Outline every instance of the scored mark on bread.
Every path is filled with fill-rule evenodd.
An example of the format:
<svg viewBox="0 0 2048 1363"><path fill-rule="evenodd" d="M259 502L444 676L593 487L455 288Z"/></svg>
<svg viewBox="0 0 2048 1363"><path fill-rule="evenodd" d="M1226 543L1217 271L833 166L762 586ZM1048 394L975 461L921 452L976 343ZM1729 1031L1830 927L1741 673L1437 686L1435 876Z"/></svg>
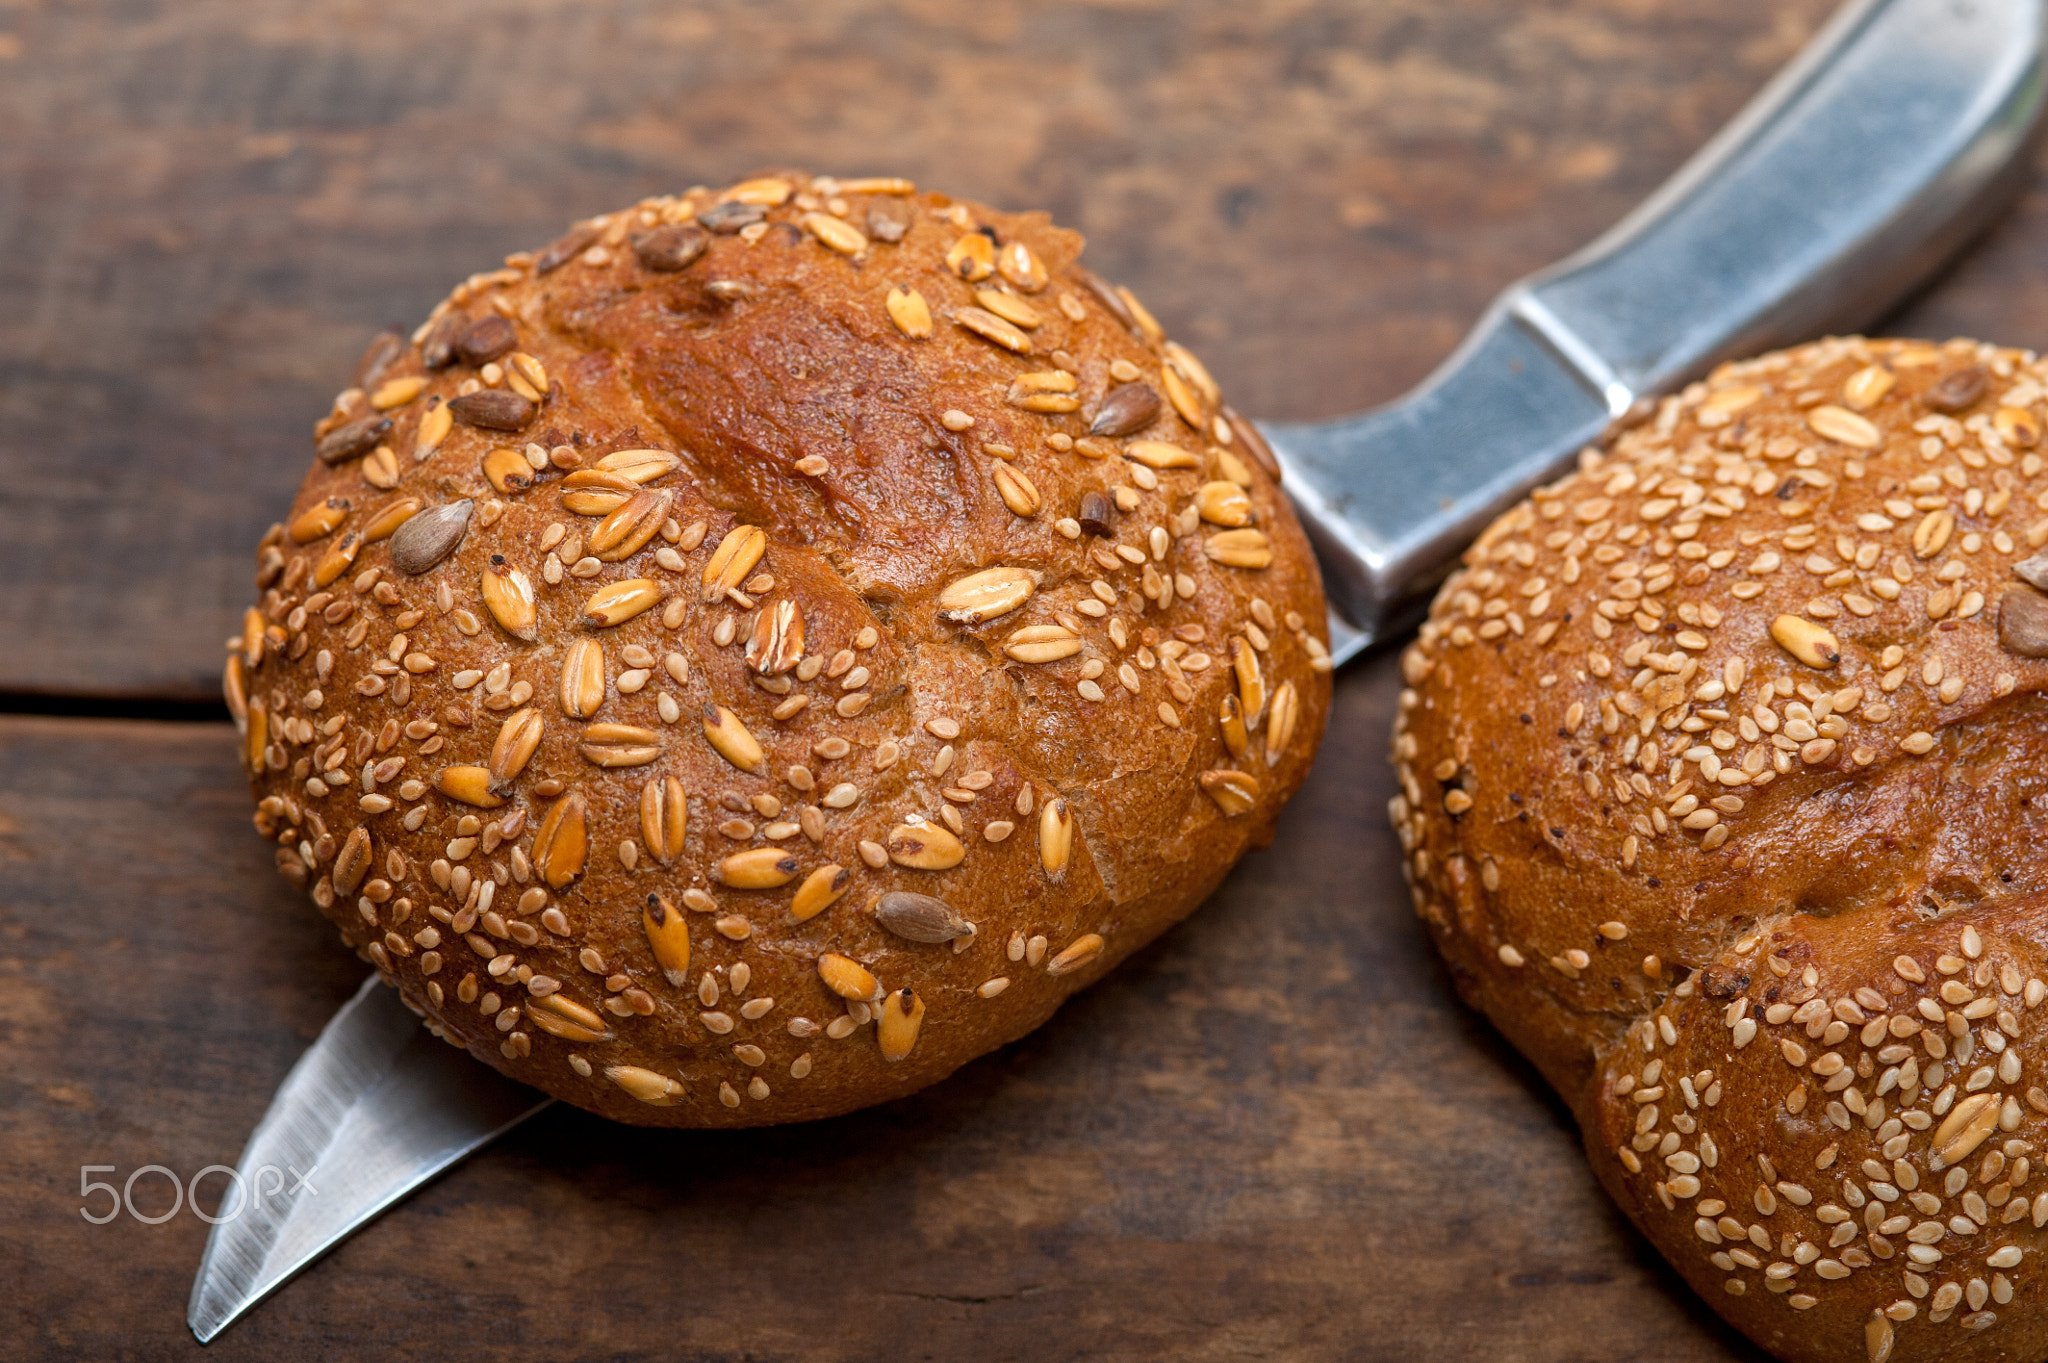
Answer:
<svg viewBox="0 0 2048 1363"><path fill-rule="evenodd" d="M2035 356L1970 342L1871 341L1852 336L1724 367L1596 448L1484 533L1438 596L1404 667L1394 752L1401 789L1391 806L1417 908L1446 953L1481 981L1473 995L1517 1035L1583 1038L1527 1045L1550 1074L1593 1074L1580 1114L1625 1208L1722 1310L1757 1337L1784 1337L1786 1314L1812 1311L1829 1356L1941 1350L1945 1331L2029 1330L2030 1261L2048 1212L2035 1175L2048 1103L2035 1045L2048 986L2025 920L2043 889L2033 872L2030 795L1995 795L2037 714L2048 638L2037 554L2048 542L2048 482L2038 449L2048 370Z"/></svg>
<svg viewBox="0 0 2048 1363"><path fill-rule="evenodd" d="M920 669L955 646L1007 679L1001 692L1070 727L1069 746L1099 744L1104 719L1171 753L1146 816L1213 827L1215 875L1264 828L1301 778L1327 705L1329 663L1313 571L1255 429L1228 409L1210 373L1132 296L1075 267L1068 234L919 192L907 181L770 176L664 198L579 224L552 246L465 281L411 337L381 336L315 433L317 464L292 518L258 545L258 593L222 677L279 867L445 1038L577 1102L637 1121L773 1121L807 1087L838 1111L950 1070L996 1034L961 1008L1036 1011L1134 948L1166 920L1120 920L1108 887L1151 854L1143 844L1090 846L1096 779L1029 749L997 701ZM547 321L551 298L608 295L620 282L685 298L698 316L740 329L777 290L815 292L884 364L909 357L928 434L964 472L960 521L895 552L910 578L854 594L846 559L793 508L706 473L706 454L638 406L622 417L612 354L572 340ZM768 453L768 478L825 508L901 484L885 442L866 437ZM960 555L981 524L1011 526L1004 553L973 561ZM993 912L1005 929L987 942L973 919Z"/></svg>

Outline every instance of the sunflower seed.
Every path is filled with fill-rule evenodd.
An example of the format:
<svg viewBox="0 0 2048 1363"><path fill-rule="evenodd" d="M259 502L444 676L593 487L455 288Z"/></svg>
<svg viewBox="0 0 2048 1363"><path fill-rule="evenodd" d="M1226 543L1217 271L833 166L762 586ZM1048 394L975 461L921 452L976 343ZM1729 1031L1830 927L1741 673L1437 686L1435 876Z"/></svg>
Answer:
<svg viewBox="0 0 2048 1363"><path fill-rule="evenodd" d="M697 215L697 222L705 229L715 234L728 235L766 219L766 209L760 204L728 200Z"/></svg>
<svg viewBox="0 0 2048 1363"><path fill-rule="evenodd" d="M394 329L386 329L373 337L359 359L353 386L368 391L379 385L385 372L405 351L407 339L404 334Z"/></svg>
<svg viewBox="0 0 2048 1363"><path fill-rule="evenodd" d="M393 564L407 574L418 575L428 571L455 551L464 539L474 505L468 498L423 511L404 521L390 537L390 553Z"/></svg>
<svg viewBox="0 0 2048 1363"><path fill-rule="evenodd" d="M1153 424L1161 410L1161 399L1156 390L1140 381L1122 385L1111 391L1100 405L1090 425L1090 433L1097 436L1119 438L1133 434Z"/></svg>
<svg viewBox="0 0 2048 1363"><path fill-rule="evenodd" d="M642 267L651 271L666 273L678 272L685 269L703 255L709 244L709 235L703 228L694 224L667 224L636 234L631 239L633 250Z"/></svg>
<svg viewBox="0 0 2048 1363"><path fill-rule="evenodd" d="M908 208L896 200L883 197L869 204L866 216L867 234L875 240L893 244L901 241L907 233L910 223Z"/></svg>
<svg viewBox="0 0 2048 1363"><path fill-rule="evenodd" d="M1117 290L1101 277L1086 269L1078 266L1072 269L1096 300L1132 333L1139 333L1141 329L1136 319Z"/></svg>
<svg viewBox="0 0 2048 1363"><path fill-rule="evenodd" d="M463 330L454 342L455 357L472 366L480 367L512 350L517 344L516 330L508 319L493 313L478 320Z"/></svg>
<svg viewBox="0 0 2048 1363"><path fill-rule="evenodd" d="M448 367L456 359L455 341L472 321L465 313L449 312L431 326L421 342L421 356L423 365L432 372Z"/></svg>
<svg viewBox="0 0 2048 1363"><path fill-rule="evenodd" d="M1271 448L1254 424L1226 403L1219 408L1226 428L1234 437L1234 443L1250 454L1265 474L1277 483L1282 480L1282 470Z"/></svg>
<svg viewBox="0 0 2048 1363"><path fill-rule="evenodd" d="M2009 589L2000 601L1998 623L2000 644L2005 650L2018 656L2033 658L2048 658L2048 595L2022 584Z"/></svg>
<svg viewBox="0 0 2048 1363"><path fill-rule="evenodd" d="M446 407L454 418L479 428L512 432L520 430L530 423L537 410L536 404L510 391L484 389L450 401Z"/></svg>
<svg viewBox="0 0 2048 1363"><path fill-rule="evenodd" d="M1077 519L1083 532L1089 535L1107 539L1115 535L1117 523L1117 513L1111 499L1101 491L1090 491L1082 495Z"/></svg>
<svg viewBox="0 0 2048 1363"><path fill-rule="evenodd" d="M943 900L927 895L892 890L881 894L872 911L877 921L896 935L921 943L941 943L975 935L976 928L957 914Z"/></svg>
<svg viewBox="0 0 2048 1363"><path fill-rule="evenodd" d="M391 419L374 414L355 419L331 430L316 443L316 453L323 463L332 467L369 453L392 427Z"/></svg>
<svg viewBox="0 0 2048 1363"><path fill-rule="evenodd" d="M1989 375L1981 365L1971 365L1950 372L1942 377L1925 392L1922 401L1934 411L1952 414L1963 412L1977 403L1988 389Z"/></svg>
<svg viewBox="0 0 2048 1363"><path fill-rule="evenodd" d="M543 250L535 259L533 269L536 276L549 273L579 255L597 240L599 232L595 227L583 226L572 230Z"/></svg>

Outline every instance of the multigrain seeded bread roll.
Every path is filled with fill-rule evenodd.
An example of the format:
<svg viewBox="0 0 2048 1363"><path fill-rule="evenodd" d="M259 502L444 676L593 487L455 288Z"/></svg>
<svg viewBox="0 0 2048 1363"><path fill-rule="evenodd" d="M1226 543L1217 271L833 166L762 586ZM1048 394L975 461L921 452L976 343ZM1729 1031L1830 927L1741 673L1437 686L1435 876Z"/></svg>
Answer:
<svg viewBox="0 0 2048 1363"><path fill-rule="evenodd" d="M1328 711L1329 665L1318 571L1259 437L1134 297L1080 269L1078 234L883 180L839 181L784 174L640 203L462 283L413 336L381 336L315 433L318 458L290 514L259 548L258 591L224 681L276 862L438 1033L513 1077L622 1122L731 1127L824 1117L910 1093L1043 1022L1063 1000L1197 906L1245 850L1263 844L1307 770Z"/></svg>
<svg viewBox="0 0 2048 1363"><path fill-rule="evenodd" d="M2048 1016L2048 696L2048 480L2039 448L2048 368L2032 355L1975 344L1836 339L1722 369L1494 524L1443 589L1409 653L1394 746L1402 793L1392 804L1415 900L1468 1001L1485 1012L1574 1107L1597 1175L1643 1231L1730 1322L1785 1359L2035 1359L2048 1352L2048 1290L2039 1265L2048 1219Z"/></svg>

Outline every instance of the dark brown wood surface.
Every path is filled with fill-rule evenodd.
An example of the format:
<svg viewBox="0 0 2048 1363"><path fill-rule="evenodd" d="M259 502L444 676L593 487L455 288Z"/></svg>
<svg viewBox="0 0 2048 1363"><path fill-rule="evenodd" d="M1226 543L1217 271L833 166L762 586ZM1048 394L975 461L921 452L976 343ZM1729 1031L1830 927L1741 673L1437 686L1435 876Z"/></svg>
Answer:
<svg viewBox="0 0 2048 1363"><path fill-rule="evenodd" d="M1796 49L1828 4L1654 0L1153 0L637 5L608 0L440 3L0 4L0 694L17 709L72 695L106 712L208 696L249 582L249 549L303 472L310 425L375 326L418 318L452 281L585 212L769 163L895 173L1009 206L1043 205L1089 233L1096 267L1133 285L1253 413L1322 417L1391 396L1429 370L1502 283L1581 244L1658 183ZM1705 1359L1746 1353L1598 1194L1567 1118L1522 1063L1457 1002L1410 914L1385 816L1384 740L1397 680L1385 656L1341 678L1332 738L1273 849L1250 860L1207 908L1034 1035L920 1097L830 1124L747 1134L649 1134L554 1110L388 1215L212 1346L218 1358L1185 1359ZM0 1357L193 1357L182 1313L206 1227L187 1211L158 1226L81 1219L80 1168L231 1164L276 1084L363 970L271 872L221 725L0 717ZM2048 331L2048 197L2039 187L1897 326L2033 345ZM161 1180L142 1182L142 1211L168 1203Z"/></svg>
<svg viewBox="0 0 2048 1363"><path fill-rule="evenodd" d="M274 1360L331 1356L796 1359L1708 1359L1736 1346L1598 1192L1567 1120L1534 1077L1452 993L1400 890L1397 848L1379 830L1392 782L1378 758L1398 679L1385 659L1343 679L1334 742L1273 848L1250 859L1209 906L1028 1039L915 1098L832 1122L749 1133L646 1133L557 1107L380 1220L209 1348L212 1358ZM364 972L315 914L277 881L249 824L224 726L15 718L0 722L0 1028L8 1057L0 1108L0 1355L107 1359L196 1356L182 1313L207 1226L187 1212L159 1226L81 1218L80 1166L112 1164L117 1183L147 1163L189 1175L235 1157L288 1066ZM169 1185L153 1174L134 1188L145 1216L169 1210Z"/></svg>

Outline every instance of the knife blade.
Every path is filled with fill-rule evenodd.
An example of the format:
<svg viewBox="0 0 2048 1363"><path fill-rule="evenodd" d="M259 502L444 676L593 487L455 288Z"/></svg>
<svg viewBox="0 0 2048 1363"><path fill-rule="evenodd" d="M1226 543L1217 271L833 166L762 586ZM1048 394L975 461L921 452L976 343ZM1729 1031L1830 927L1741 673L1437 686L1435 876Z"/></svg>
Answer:
<svg viewBox="0 0 2048 1363"><path fill-rule="evenodd" d="M289 1072L242 1154L236 1179L216 1215L188 1305L188 1326L204 1344L304 1268L408 1193L554 1101L505 1077L429 1034L418 1019L372 974L328 1023L321 1035Z"/></svg>
<svg viewBox="0 0 2048 1363"><path fill-rule="evenodd" d="M1869 321L1930 275L2014 193L2043 110L2043 0L1859 0L1843 9L1738 117L1629 217L1578 255L1508 288L1445 365L1409 395L1374 411L1319 424L1264 424L1323 567L1331 601L1331 646L1338 662L1394 635L1463 546L1496 513L1565 464L1616 419L1730 356ZM187 1322L202 1343L404 1196L551 1102L439 1041L373 975L289 1073L239 1162L247 1204L213 1228L194 1287Z"/></svg>
<svg viewBox="0 0 2048 1363"><path fill-rule="evenodd" d="M2044 20L2041 0L1864 0L1841 9L1790 65L1671 179L1613 229L1569 259L1509 286L1450 358L1413 391L1379 409L1319 424L1262 424L1321 563L1332 608L1332 653L1339 662L1401 631L1464 547L1500 512L1563 468L1613 423L1728 359L1871 323L1920 285L2017 193L2044 110Z"/></svg>

